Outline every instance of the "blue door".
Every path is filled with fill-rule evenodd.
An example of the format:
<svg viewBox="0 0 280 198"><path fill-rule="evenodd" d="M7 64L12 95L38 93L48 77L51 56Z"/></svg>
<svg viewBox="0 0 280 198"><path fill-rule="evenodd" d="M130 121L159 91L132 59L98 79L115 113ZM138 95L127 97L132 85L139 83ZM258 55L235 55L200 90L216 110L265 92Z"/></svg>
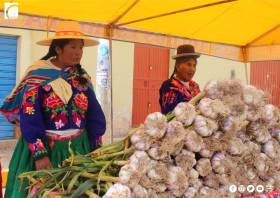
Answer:
<svg viewBox="0 0 280 198"><path fill-rule="evenodd" d="M17 47L17 37L9 36L0 36L0 105L2 105L4 99L11 91L15 85L16 81L16 69ZM5 117L1 114L0 115L0 139L9 139L14 138L14 126L7 121Z"/></svg>

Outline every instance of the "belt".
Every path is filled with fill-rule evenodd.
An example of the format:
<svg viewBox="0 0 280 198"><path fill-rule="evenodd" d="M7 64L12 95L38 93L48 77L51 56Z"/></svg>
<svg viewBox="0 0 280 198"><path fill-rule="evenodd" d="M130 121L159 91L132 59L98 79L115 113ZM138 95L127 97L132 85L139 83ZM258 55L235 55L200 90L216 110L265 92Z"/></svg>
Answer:
<svg viewBox="0 0 280 198"><path fill-rule="evenodd" d="M80 136L83 133L84 129L70 129L66 130L46 130L46 137L48 138L50 147L52 148L54 144L55 141L68 141Z"/></svg>

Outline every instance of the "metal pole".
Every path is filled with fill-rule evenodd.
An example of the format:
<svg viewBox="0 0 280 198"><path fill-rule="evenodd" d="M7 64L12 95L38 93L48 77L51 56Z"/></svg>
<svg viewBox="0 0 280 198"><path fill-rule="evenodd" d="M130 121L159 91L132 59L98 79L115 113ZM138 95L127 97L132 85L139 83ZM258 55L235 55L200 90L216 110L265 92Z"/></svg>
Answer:
<svg viewBox="0 0 280 198"><path fill-rule="evenodd" d="M113 82L112 65L113 61L112 60L112 31L113 31L111 27L109 30L110 31L109 36L109 43L110 59L110 73L109 71L110 77L110 111L111 117L110 115L111 122L110 139L110 143L114 142L113 141L114 136L113 131L113 123L114 125L113 120Z"/></svg>

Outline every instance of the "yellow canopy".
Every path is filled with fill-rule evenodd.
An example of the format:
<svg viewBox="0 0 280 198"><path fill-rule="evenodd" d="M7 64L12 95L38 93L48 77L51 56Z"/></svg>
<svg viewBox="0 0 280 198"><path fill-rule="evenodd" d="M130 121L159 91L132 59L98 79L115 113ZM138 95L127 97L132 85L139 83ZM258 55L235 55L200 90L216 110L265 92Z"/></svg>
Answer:
<svg viewBox="0 0 280 198"><path fill-rule="evenodd" d="M87 34L99 37L106 37L110 36L114 39L127 41L138 42L170 47L176 47L182 43L190 43L194 45L199 52L206 54L242 61L276 59L280 59L280 0L38 0L18 0L20 16L18 20L5 20L1 16L0 23L5 26L21 27L35 29L47 29L47 22L50 30L54 28L55 22L54 18L72 19L84 22L83 28ZM39 18L34 16L42 16L47 18ZM0 9L4 9L1 3ZM53 19L48 21L48 17Z"/></svg>

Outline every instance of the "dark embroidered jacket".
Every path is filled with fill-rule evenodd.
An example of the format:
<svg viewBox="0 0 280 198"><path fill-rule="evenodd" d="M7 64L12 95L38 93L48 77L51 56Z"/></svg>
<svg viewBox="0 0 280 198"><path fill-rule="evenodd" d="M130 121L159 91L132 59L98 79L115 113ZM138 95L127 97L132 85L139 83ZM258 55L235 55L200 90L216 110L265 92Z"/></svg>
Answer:
<svg viewBox="0 0 280 198"><path fill-rule="evenodd" d="M193 81L188 81L189 86L188 88L177 79L176 78L172 78L167 80L162 83L159 93L160 93L160 97L159 101L161 108L161 113L166 114L174 109L178 103L183 102L188 102L193 97L197 95L200 91L199 87L197 83Z"/></svg>

